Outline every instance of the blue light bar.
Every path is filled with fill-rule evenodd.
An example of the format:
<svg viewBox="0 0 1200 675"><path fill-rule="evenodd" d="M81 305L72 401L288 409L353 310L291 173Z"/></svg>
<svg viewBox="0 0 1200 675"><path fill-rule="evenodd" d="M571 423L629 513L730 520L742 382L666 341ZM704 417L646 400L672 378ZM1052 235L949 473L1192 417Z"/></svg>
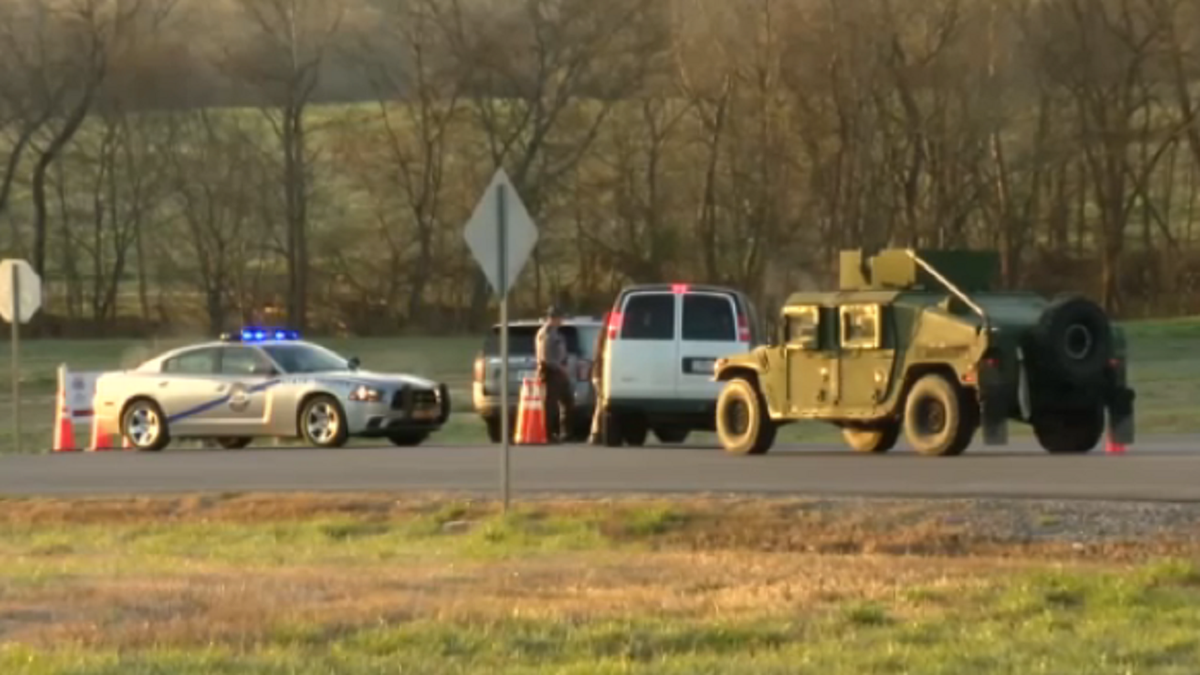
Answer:
<svg viewBox="0 0 1200 675"><path fill-rule="evenodd" d="M240 330L240 341L245 342L257 342L267 340L300 340L299 332L294 330L272 329L265 329L257 327L247 327Z"/></svg>

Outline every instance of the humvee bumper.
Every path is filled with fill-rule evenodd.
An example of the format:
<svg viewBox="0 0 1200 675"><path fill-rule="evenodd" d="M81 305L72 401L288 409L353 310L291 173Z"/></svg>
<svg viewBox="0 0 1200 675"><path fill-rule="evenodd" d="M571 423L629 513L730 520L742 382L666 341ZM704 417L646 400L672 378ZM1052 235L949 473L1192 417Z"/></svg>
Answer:
<svg viewBox="0 0 1200 675"><path fill-rule="evenodd" d="M1108 433L1114 442L1124 445L1128 445L1134 442L1135 431L1133 402L1135 398L1135 394L1133 390L1127 387L1116 387L1110 391L1107 402L1107 417Z"/></svg>

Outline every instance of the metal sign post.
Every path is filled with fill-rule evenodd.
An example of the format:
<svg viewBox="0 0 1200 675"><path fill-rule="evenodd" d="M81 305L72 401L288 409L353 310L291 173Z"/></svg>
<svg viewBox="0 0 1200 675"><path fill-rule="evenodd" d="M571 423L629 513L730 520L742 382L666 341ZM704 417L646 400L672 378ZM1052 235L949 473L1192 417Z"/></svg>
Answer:
<svg viewBox="0 0 1200 675"><path fill-rule="evenodd" d="M516 277L520 273L537 241L538 231L503 169L499 169L495 173L490 184L478 203L464 230L464 239L499 299L501 431L501 488L503 507L506 513L510 503L510 416L508 296Z"/></svg>
<svg viewBox="0 0 1200 675"><path fill-rule="evenodd" d="M21 453L21 409L19 351L19 324L28 322L41 306L41 279L29 264L23 260L7 259L0 262L0 317L11 323L12 416L12 432L14 452Z"/></svg>
<svg viewBox="0 0 1200 675"><path fill-rule="evenodd" d="M13 445L15 453L21 454L21 410L19 356L19 320L14 320L20 318L20 281L18 267L14 264L10 270L10 277L12 288L12 311L14 319L11 323L11 351L12 387Z"/></svg>

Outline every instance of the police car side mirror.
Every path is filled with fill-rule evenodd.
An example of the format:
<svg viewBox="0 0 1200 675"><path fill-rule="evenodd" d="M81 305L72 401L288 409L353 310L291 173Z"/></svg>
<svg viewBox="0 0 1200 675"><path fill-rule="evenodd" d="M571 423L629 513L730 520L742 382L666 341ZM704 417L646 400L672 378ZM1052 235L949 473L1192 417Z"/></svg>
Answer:
<svg viewBox="0 0 1200 675"><path fill-rule="evenodd" d="M348 366L350 370L357 370L361 363L360 359L356 356L352 356L348 361Z"/></svg>

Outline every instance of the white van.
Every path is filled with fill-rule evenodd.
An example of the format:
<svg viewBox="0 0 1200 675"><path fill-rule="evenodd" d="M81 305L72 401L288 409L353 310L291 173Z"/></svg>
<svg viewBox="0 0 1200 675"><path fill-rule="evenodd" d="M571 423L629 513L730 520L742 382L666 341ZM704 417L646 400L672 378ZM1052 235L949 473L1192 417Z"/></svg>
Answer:
<svg viewBox="0 0 1200 675"><path fill-rule="evenodd" d="M715 361L721 357L746 352L765 341L755 308L745 293L725 287L682 284L632 285L621 290L608 317L603 358L602 440L606 446L643 445L650 430L663 443L682 443L692 430L715 431L715 403L725 383L713 381Z"/></svg>

